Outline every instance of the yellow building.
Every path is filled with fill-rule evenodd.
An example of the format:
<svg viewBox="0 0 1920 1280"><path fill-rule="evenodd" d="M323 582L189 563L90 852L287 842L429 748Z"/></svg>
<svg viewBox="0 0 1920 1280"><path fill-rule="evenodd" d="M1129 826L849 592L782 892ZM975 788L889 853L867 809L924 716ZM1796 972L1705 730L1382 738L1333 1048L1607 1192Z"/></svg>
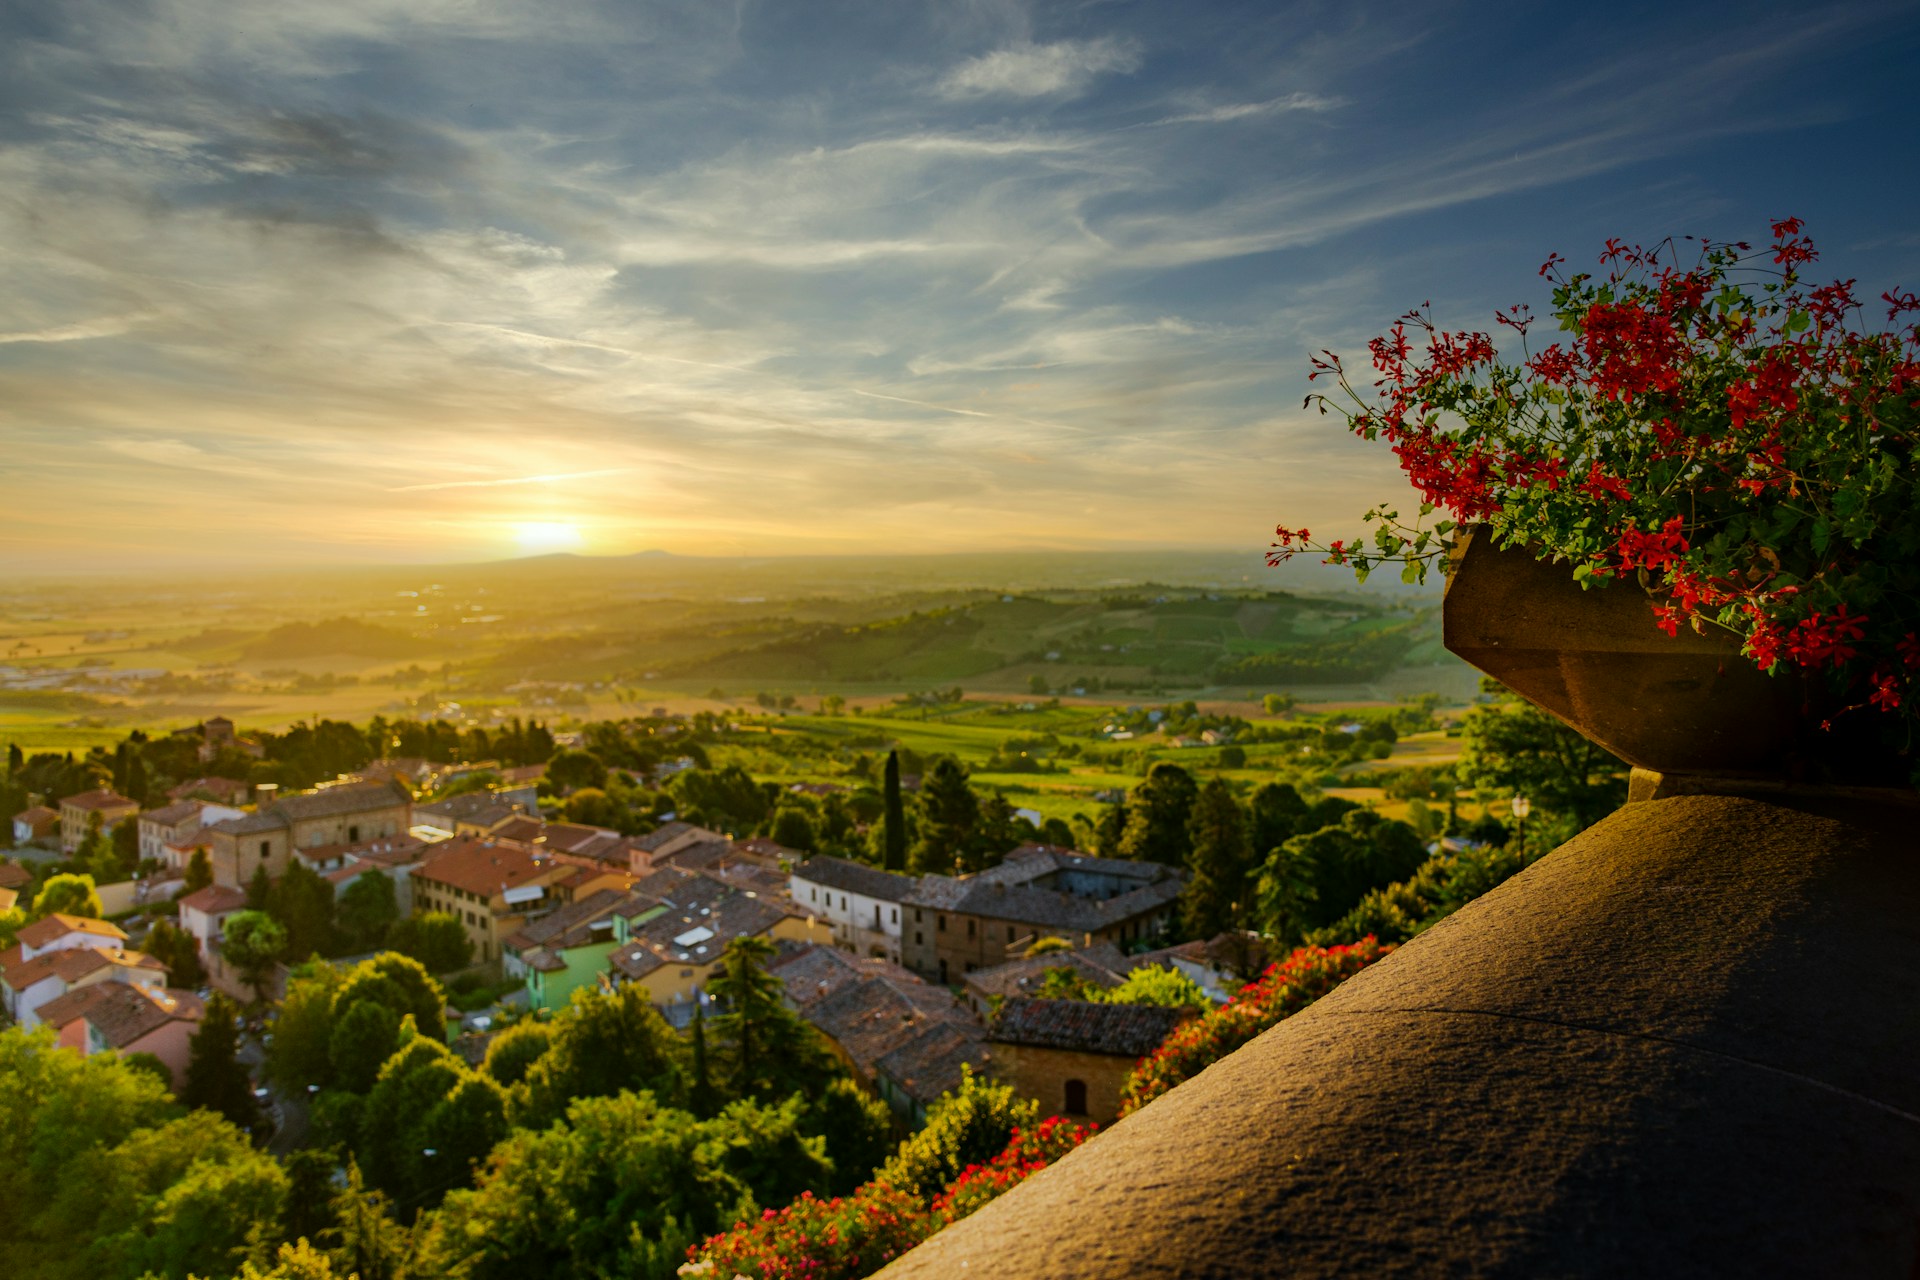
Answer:
<svg viewBox="0 0 1920 1280"><path fill-rule="evenodd" d="M94 816L99 815L103 830L110 831L121 822L138 814L141 807L137 801L105 789L97 789L60 799L61 850L66 854L73 854L86 839Z"/></svg>
<svg viewBox="0 0 1920 1280"><path fill-rule="evenodd" d="M832 941L830 927L796 909L788 900L737 887L704 875L691 874L662 894L647 895L658 879L651 877L637 886L632 913L616 912L615 930L619 943L609 958L608 985L638 985L646 991L650 1002L664 1009L690 1005L716 971L728 944L740 936L824 943Z"/></svg>
<svg viewBox="0 0 1920 1280"><path fill-rule="evenodd" d="M411 824L411 798L402 786L391 781L339 785L271 801L243 817L226 820L204 828L211 841L210 856L216 883L246 888L258 867L264 864L273 879L284 875L293 850L348 844L405 834Z"/></svg>
<svg viewBox="0 0 1920 1280"><path fill-rule="evenodd" d="M411 873L412 894L415 913L444 912L460 920L473 944L475 959L484 963L500 956L502 941L517 932L530 917L541 915L563 902L559 886L580 869L555 861L519 843L462 837L436 846L432 857Z"/></svg>

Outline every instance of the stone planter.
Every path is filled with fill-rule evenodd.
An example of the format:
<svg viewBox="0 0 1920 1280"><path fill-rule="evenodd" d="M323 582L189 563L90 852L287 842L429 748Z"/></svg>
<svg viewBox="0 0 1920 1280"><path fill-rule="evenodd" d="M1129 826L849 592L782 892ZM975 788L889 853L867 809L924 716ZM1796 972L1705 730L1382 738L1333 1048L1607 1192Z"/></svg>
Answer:
<svg viewBox="0 0 1920 1280"><path fill-rule="evenodd" d="M1769 676L1756 669L1730 636L1697 634L1685 629L1674 639L1655 628L1650 598L1631 581L1585 591L1565 566L1535 559L1518 549L1499 550L1485 533L1473 532L1457 550L1444 601L1444 644L1453 652L1636 768L1636 791L1647 793L1642 773L1699 779L1700 786L1668 785L1667 789L1727 790L1726 784L1834 783L1876 786L1899 784L1905 765L1878 742L1879 725L1864 711L1845 716L1830 731L1820 728L1842 705L1822 680L1797 674Z"/></svg>

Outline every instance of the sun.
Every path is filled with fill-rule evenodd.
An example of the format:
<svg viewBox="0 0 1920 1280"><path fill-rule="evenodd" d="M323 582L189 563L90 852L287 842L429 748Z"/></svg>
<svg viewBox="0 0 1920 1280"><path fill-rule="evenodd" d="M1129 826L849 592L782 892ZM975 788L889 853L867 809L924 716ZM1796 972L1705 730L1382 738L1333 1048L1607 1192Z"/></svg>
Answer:
<svg viewBox="0 0 1920 1280"><path fill-rule="evenodd" d="M535 555L578 550L585 544L582 532L575 523L563 521L541 521L537 522L519 522L512 526L515 540L522 554Z"/></svg>

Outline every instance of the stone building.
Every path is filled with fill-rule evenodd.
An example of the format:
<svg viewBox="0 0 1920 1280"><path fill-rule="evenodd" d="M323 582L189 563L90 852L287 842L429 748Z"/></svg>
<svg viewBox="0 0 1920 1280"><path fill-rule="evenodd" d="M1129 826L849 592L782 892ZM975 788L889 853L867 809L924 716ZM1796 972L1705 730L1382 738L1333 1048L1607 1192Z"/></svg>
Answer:
<svg viewBox="0 0 1920 1280"><path fill-rule="evenodd" d="M1122 945L1160 934L1174 919L1185 873L1157 863L1098 858L1048 846L1030 845L1013 850L1000 865L970 877L925 876L902 903L901 963L933 981L956 982L969 972L1002 964L1041 936L1062 937L1077 949L1102 941Z"/></svg>
<svg viewBox="0 0 1920 1280"><path fill-rule="evenodd" d="M1175 1027L1196 1012L1190 1009L1012 997L1005 1002L987 1030L992 1073L1022 1096L1038 1101L1042 1116L1056 1115L1108 1124L1117 1117L1124 1083L1139 1060L1154 1051Z"/></svg>
<svg viewBox="0 0 1920 1280"><path fill-rule="evenodd" d="M216 882L244 888L260 865L266 865L269 876L276 879L285 873L293 850L351 843L406 834L410 825L411 799L404 787L392 782L340 784L313 792L276 799L245 816L216 823L205 829L212 841L210 857Z"/></svg>
<svg viewBox="0 0 1920 1280"><path fill-rule="evenodd" d="M110 831L121 822L138 814L140 809L139 802L106 789L97 789L60 799L59 803L61 851L69 855L77 851L88 835L93 817L98 814L104 831Z"/></svg>
<svg viewBox="0 0 1920 1280"><path fill-rule="evenodd" d="M836 942L859 955L877 957L897 963L901 961L901 929L902 903L915 887L913 878L840 858L823 855L810 858L794 867L790 874L790 894L796 906L829 922Z"/></svg>

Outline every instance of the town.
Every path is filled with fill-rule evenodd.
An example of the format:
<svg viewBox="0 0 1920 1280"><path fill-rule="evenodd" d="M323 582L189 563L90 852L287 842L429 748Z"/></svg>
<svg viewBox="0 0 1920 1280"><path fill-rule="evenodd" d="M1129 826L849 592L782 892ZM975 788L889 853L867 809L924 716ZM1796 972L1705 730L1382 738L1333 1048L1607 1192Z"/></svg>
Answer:
<svg viewBox="0 0 1920 1280"><path fill-rule="evenodd" d="M365 1249L443 1251L456 1222L499 1191L516 1143L582 1129L588 1099L648 1098L652 1124L686 1140L745 1106L787 1108L784 1119L754 1116L752 1143L805 1142L814 1172L736 1188L768 1212L807 1192L870 1196L890 1162L969 1132L967 1159L928 1171L909 1235L938 1229L930 1204L1041 1120L1069 1147L1198 1066L1179 1036L1226 1051L1208 1019L1283 1004L1304 970L1342 977L1525 865L1528 831L1445 767L1401 771L1399 819L1315 788L1312 779L1391 762L1396 728L1438 736L1432 698L1357 721L1303 714L1274 697L1265 725L1203 715L1190 704L1114 711L1088 721L1094 741L1163 743L1168 760L1143 751L1137 782L1069 821L1014 806L951 756L797 742L813 781L757 778L733 762L805 718L652 715L555 731L536 721L477 728L418 721L243 731L224 716L85 756L9 753L13 860L0 865L0 986L18 1052L41 1037L78 1058L142 1072L165 1096L224 1119L254 1155L274 1211L197 1227L190 1247L212 1273L249 1248L266 1267L272 1236L373 1275ZM744 1227L722 1197L662 1220L659 1255L722 1257ZM1490 699L1454 728L1487 780L1526 764L1500 755L1484 728L1536 712ZM1029 735L1020 756L1038 770L1078 749ZM685 1193L644 1176L622 1194L669 1201ZM1578 796L1542 796L1562 826L1580 822ZM905 703L969 714L957 689ZM1593 798L1615 784L1611 759L1595 759ZM1172 759L1215 766L1201 778Z"/></svg>

